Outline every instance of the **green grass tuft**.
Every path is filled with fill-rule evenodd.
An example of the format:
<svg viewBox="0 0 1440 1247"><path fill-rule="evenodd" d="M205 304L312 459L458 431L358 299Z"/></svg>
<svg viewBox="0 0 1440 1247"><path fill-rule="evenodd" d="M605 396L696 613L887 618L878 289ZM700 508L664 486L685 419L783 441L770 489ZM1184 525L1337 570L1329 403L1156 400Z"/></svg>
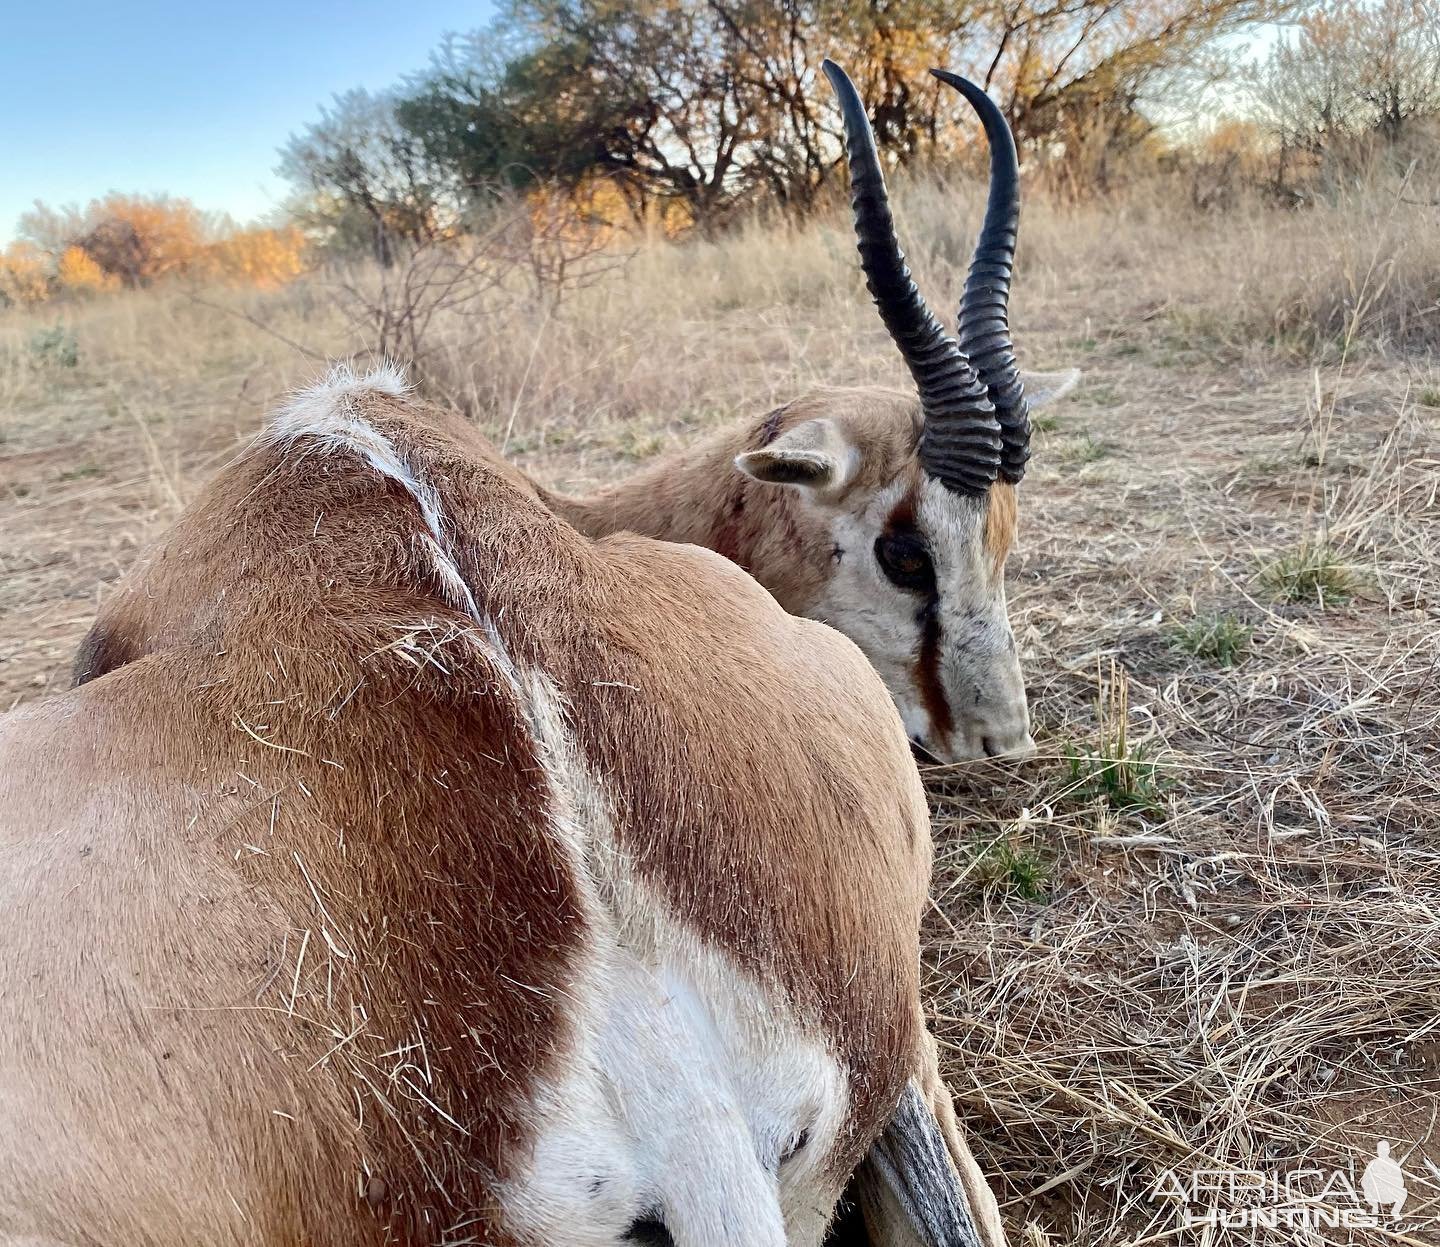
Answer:
<svg viewBox="0 0 1440 1247"><path fill-rule="evenodd" d="M1174 625L1170 631L1170 641L1174 647L1192 656L1214 662L1225 667L1232 667L1240 661L1248 647L1252 634L1251 627L1235 616L1227 614L1197 616L1188 621Z"/></svg>
<svg viewBox="0 0 1440 1247"><path fill-rule="evenodd" d="M1075 745L1065 747L1064 754L1069 770L1070 794L1084 803L1099 801L1119 813L1163 815L1165 811L1164 796L1171 783L1160 771L1150 745L1131 743L1128 734L1128 678L1112 658L1109 680L1100 679L1100 695L1096 703L1099 743L1095 750Z"/></svg>
<svg viewBox="0 0 1440 1247"><path fill-rule="evenodd" d="M1057 448L1056 456L1059 461L1066 464L1081 465L1095 462L1105 457L1110 452L1110 447L1102 441L1096 439L1087 431L1077 437L1063 443Z"/></svg>
<svg viewBox="0 0 1440 1247"><path fill-rule="evenodd" d="M37 329L30 335L29 350L43 365L62 368L76 368L79 362L78 340L74 334L59 324L52 327Z"/></svg>
<svg viewBox="0 0 1440 1247"><path fill-rule="evenodd" d="M1260 582L1276 600L1315 605L1322 608L1351 600L1358 586L1358 579L1354 570L1332 549L1324 543L1305 543L1296 550L1280 557L1260 570Z"/></svg>
<svg viewBox="0 0 1440 1247"><path fill-rule="evenodd" d="M1161 773L1149 747L1143 744L1131 746L1121 741L1117 750L1112 742L1105 742L1095 751L1072 746L1065 749L1072 794L1084 801L1101 801L1118 813L1162 815L1164 811L1164 791L1170 784Z"/></svg>
<svg viewBox="0 0 1440 1247"><path fill-rule="evenodd" d="M987 888L1016 895L1026 900L1034 901L1044 897L1051 874L1051 866L1045 855L1035 846L1015 843L1007 836L984 846L975 858L973 877Z"/></svg>
<svg viewBox="0 0 1440 1247"><path fill-rule="evenodd" d="M101 475L103 470L99 465L92 462L87 462L75 466L58 473L55 479L59 482L70 482L92 478Z"/></svg>

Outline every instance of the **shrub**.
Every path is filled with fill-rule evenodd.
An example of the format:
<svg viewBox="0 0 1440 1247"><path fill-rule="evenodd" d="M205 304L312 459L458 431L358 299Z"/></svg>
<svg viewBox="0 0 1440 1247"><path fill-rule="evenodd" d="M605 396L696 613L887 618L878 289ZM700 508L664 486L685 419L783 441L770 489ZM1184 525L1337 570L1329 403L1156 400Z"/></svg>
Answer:
<svg viewBox="0 0 1440 1247"><path fill-rule="evenodd" d="M75 368L79 363L78 341L75 335L58 324L50 328L38 330L31 335L29 346L31 352L43 365L62 368Z"/></svg>
<svg viewBox="0 0 1440 1247"><path fill-rule="evenodd" d="M0 255L0 306L26 306L41 302L49 296L50 284L44 253L34 246L22 242L13 244Z"/></svg>
<svg viewBox="0 0 1440 1247"><path fill-rule="evenodd" d="M60 289L68 294L88 295L118 288L120 283L113 275L104 271L88 252L77 246L69 246L60 256L56 266L56 277Z"/></svg>

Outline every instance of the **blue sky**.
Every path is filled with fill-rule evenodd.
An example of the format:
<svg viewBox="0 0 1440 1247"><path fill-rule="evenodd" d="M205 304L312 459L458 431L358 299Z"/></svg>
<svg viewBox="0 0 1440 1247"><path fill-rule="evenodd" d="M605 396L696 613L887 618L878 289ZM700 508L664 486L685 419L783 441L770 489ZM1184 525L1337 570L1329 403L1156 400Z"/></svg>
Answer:
<svg viewBox="0 0 1440 1247"><path fill-rule="evenodd" d="M337 92L355 86L382 88L423 65L445 32L484 27L494 11L490 0L359 0L346 4L279 3L275 0L225 0L208 3L30 0L7 8L0 34L0 246L12 238L18 216L37 198L53 205L86 201L112 190L185 196L202 209L227 211L242 220L263 216L278 204L284 185L273 174L277 148Z"/></svg>

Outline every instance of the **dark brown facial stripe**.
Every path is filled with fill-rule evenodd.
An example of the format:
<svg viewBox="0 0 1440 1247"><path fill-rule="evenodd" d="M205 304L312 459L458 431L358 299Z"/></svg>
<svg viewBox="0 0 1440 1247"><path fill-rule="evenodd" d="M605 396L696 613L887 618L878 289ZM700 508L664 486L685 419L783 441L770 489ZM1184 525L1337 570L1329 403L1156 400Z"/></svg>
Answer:
<svg viewBox="0 0 1440 1247"><path fill-rule="evenodd" d="M940 675L941 647L941 626L938 598L929 602L921 612L921 642L915 666L915 681L938 744L947 741L953 729L953 717Z"/></svg>
<svg viewBox="0 0 1440 1247"><path fill-rule="evenodd" d="M927 598L917 616L921 631L920 643L916 658L913 677L937 743L945 743L953 730L954 722L941 677L941 626L938 590ZM899 500L887 518L885 532L916 530L917 494L912 488Z"/></svg>
<svg viewBox="0 0 1440 1247"><path fill-rule="evenodd" d="M886 521L885 531L912 529L916 528L916 515L917 497L913 487L905 493L896 503Z"/></svg>

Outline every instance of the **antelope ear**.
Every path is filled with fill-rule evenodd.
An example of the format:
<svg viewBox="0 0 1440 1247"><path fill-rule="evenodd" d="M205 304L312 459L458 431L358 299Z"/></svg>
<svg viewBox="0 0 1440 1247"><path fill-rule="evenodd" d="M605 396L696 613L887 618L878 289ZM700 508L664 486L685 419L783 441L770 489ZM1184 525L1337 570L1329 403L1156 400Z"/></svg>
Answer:
<svg viewBox="0 0 1440 1247"><path fill-rule="evenodd" d="M1022 379L1025 393L1031 409L1039 409L1067 396L1077 387L1082 375L1078 368L1055 372L1023 372Z"/></svg>
<svg viewBox="0 0 1440 1247"><path fill-rule="evenodd" d="M786 431L765 448L740 454L733 460L737 468L757 481L769 483L797 485L823 492L839 491L852 480L859 465L859 452L832 420L817 417L801 423Z"/></svg>

